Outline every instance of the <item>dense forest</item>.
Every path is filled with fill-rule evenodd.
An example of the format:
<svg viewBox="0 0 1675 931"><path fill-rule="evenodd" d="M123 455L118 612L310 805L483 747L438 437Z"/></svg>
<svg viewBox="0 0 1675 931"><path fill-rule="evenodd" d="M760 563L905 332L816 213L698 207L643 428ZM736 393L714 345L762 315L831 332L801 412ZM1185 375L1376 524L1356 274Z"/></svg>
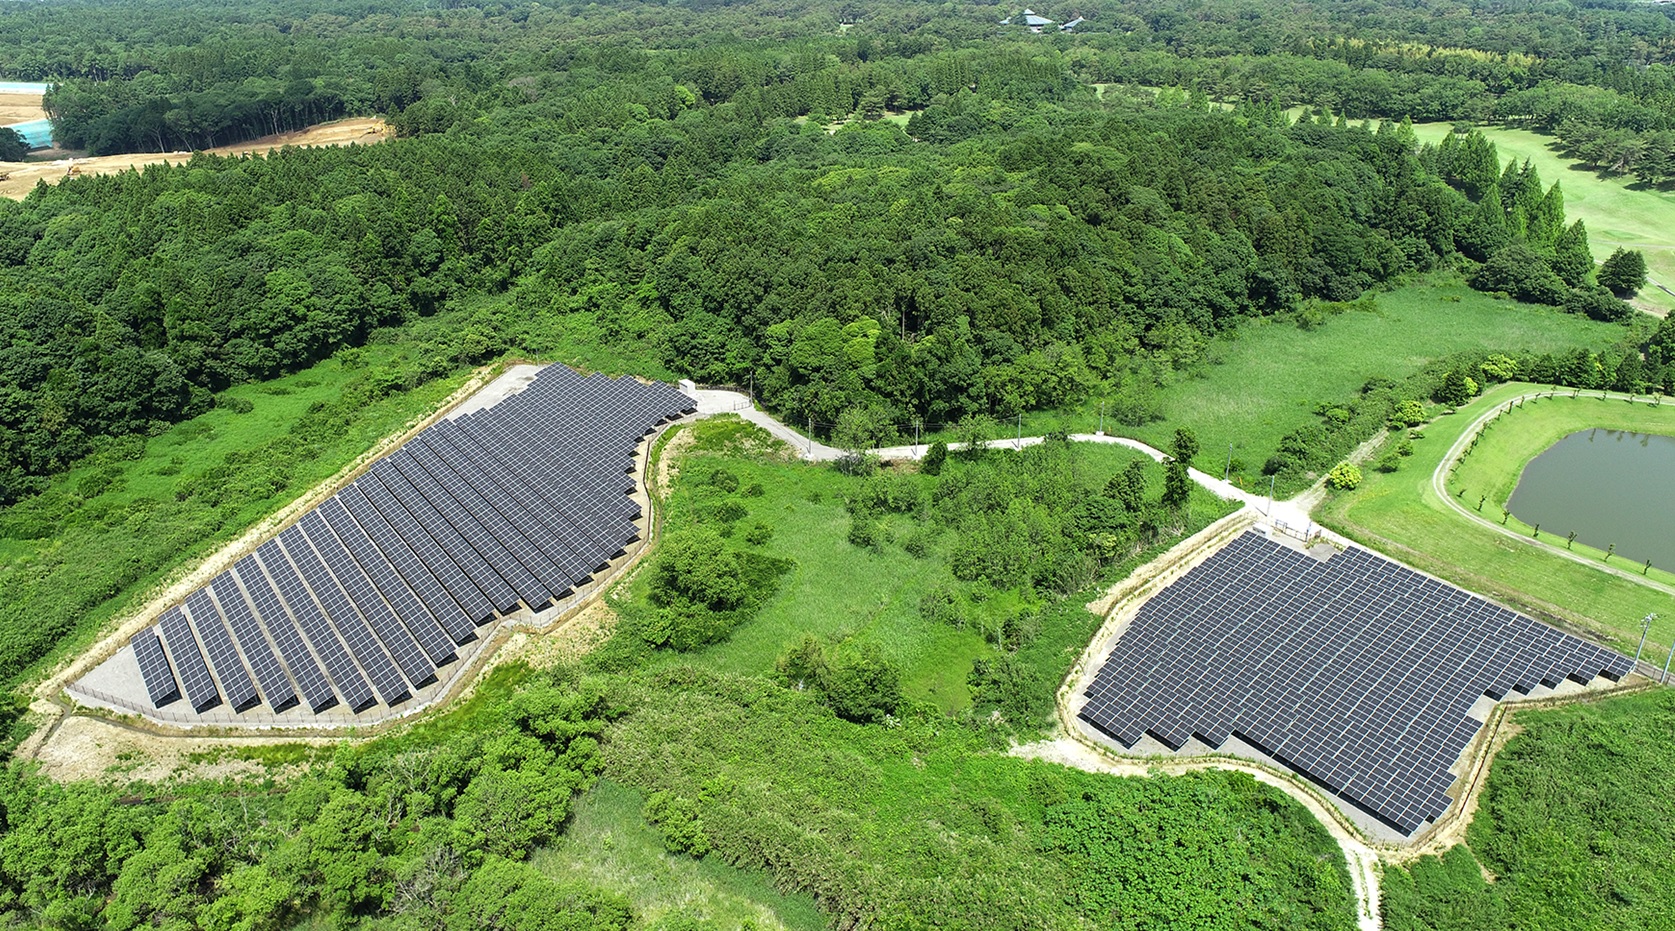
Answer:
<svg viewBox="0 0 1675 931"><path fill-rule="evenodd" d="M76 75L48 98L61 133L78 139L72 98L107 122L128 111L75 95L134 94L156 67L210 95L228 75L273 98L246 115L264 130L341 113L382 110L411 138L368 150L289 152L270 159L212 160L41 189L20 205L0 205L0 315L10 336L0 371L0 499L14 501L102 444L203 412L224 387L297 369L467 293L505 296L438 366L488 357L527 330L585 320L604 339L639 345L650 364L704 381L751 386L772 410L829 432L843 409L862 406L899 431L1107 398L1129 424L1149 419L1148 390L1239 320L1340 300L1418 271L1459 267L1481 288L1612 320L1630 310L1596 281L1584 228L1566 220L1562 193L1527 166L1502 166L1490 143L1471 133L1423 149L1401 123L1286 118L1275 99L1218 109L1197 94L1097 93L1083 81L1107 31L1073 39L1002 34L968 17L948 22L908 4L842 36L807 34L833 13L809 9L778 22L800 38L741 44L736 36L695 45L663 9L414 11L395 17L322 12L278 29L278 8L190 20L224 38L186 53L149 29L107 56L73 29L15 62L14 76ZM418 89L317 106L303 85L350 61L373 83L409 73ZM0 47L70 9L75 5L10 10L0 21ZM740 8L705 23L769 38ZM149 3L99 7L122 21L156 11ZM416 19L433 25L439 38L397 42ZM401 68L368 57L361 44L403 54ZM156 13L160 23L192 18L191 7ZM916 110L908 121L866 119L904 108ZM1656 365L1644 380L1669 387L1670 372ZM536 55L526 43L563 35Z"/></svg>

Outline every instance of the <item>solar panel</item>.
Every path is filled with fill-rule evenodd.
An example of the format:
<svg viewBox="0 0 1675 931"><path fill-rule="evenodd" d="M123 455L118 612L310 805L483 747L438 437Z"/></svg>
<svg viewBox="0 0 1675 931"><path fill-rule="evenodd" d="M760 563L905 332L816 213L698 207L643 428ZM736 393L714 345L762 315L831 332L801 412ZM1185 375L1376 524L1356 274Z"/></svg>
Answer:
<svg viewBox="0 0 1675 931"><path fill-rule="evenodd" d="M392 706L408 699L412 695L397 669L314 550L298 525L292 525L277 538L308 589L360 668L367 676L385 704Z"/></svg>
<svg viewBox="0 0 1675 931"><path fill-rule="evenodd" d="M188 701L194 710L201 713L221 703L221 699L189 625L179 607L173 607L164 612L158 625L165 646L175 668Z"/></svg>
<svg viewBox="0 0 1675 931"><path fill-rule="evenodd" d="M159 709L180 699L180 691L161 644L155 632L148 628L136 635L132 641L133 650L153 706Z"/></svg>
<svg viewBox="0 0 1675 931"><path fill-rule="evenodd" d="M589 579L639 537L640 507L632 498L637 444L659 424L693 409L693 401L671 386L574 372L554 365L494 405L431 426L358 479L163 615L155 633L136 635L133 647L154 706L185 698L200 712L223 701L242 712L266 701L275 713L303 704L316 714L342 702L355 712L404 701L458 660L457 646L475 640L478 626L524 606L538 611Z"/></svg>
<svg viewBox="0 0 1675 931"><path fill-rule="evenodd" d="M231 573L239 582L249 603L272 638L289 672L312 712L318 713L337 704L338 699L283 604L262 570L256 556L252 554L238 561Z"/></svg>
<svg viewBox="0 0 1675 931"><path fill-rule="evenodd" d="M215 578L210 590L238 640L238 645L256 678L271 708L276 712L282 712L298 703L296 692L265 637L260 623L249 609L232 573L228 573Z"/></svg>
<svg viewBox="0 0 1675 931"><path fill-rule="evenodd" d="M262 545L256 554L289 611L319 658L337 691L352 710L358 712L374 705L377 701L363 673L353 660L276 538Z"/></svg>
<svg viewBox="0 0 1675 931"><path fill-rule="evenodd" d="M187 598L185 610L191 620L228 702L235 711L245 711L259 703L260 698L218 611L205 590L200 589Z"/></svg>
<svg viewBox="0 0 1675 931"><path fill-rule="evenodd" d="M1630 661L1354 547L1323 564L1252 532L1240 537L1145 603L1088 684L1081 719L1129 747L1146 734L1175 749L1195 735L1216 747L1234 735L1403 832L1410 833L1447 810L1452 766L1481 725L1466 714L1476 698L1570 678L1585 682L1600 674L1620 679Z"/></svg>

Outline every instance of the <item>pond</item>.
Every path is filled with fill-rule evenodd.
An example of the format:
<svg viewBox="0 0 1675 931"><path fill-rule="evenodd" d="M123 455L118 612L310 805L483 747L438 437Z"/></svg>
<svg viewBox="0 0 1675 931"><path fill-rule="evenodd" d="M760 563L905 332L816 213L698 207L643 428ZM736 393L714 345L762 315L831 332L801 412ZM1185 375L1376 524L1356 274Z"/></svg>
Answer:
<svg viewBox="0 0 1675 931"><path fill-rule="evenodd" d="M1572 433L1536 457L1526 466L1507 508L1519 520L1561 537L1575 530L1578 541L1603 550L1612 544L1624 564L1642 565L1649 558L1655 567L1675 570L1675 437L1600 429Z"/></svg>

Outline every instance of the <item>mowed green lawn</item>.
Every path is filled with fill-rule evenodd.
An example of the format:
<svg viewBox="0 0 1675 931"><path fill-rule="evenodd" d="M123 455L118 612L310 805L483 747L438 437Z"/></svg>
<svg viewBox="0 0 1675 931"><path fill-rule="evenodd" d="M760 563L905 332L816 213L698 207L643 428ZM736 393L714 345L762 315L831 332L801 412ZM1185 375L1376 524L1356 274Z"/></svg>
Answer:
<svg viewBox="0 0 1675 931"><path fill-rule="evenodd" d="M1675 192L1632 186L1630 178L1602 176L1555 151L1553 138L1522 129L1478 127L1497 147L1502 162L1529 160L1539 171L1544 184L1561 182L1568 219L1583 219L1588 230L1590 246L1596 258L1602 260L1616 248L1638 249L1646 255L1651 280L1675 289ZM1649 283L1635 301L1663 313L1675 309L1675 297ZM1453 129L1449 123L1416 124L1415 129L1422 142L1437 143Z"/></svg>
<svg viewBox="0 0 1675 931"><path fill-rule="evenodd" d="M1315 519L1349 537L1428 572L1532 614L1579 629L1613 647L1632 654L1639 639L1639 620L1651 612L1661 614L1651 631L1650 653L1667 650L1675 631L1675 605L1669 595L1503 535L1452 510L1432 489L1432 476L1451 446L1480 414L1538 385L1508 384L1495 387L1454 414L1441 417L1426 426L1399 472L1385 474L1367 469L1362 485L1353 492L1336 494L1316 510ZM1605 411L1625 403L1594 401ZM1557 399L1536 404L1558 405Z"/></svg>
<svg viewBox="0 0 1675 931"><path fill-rule="evenodd" d="M1178 425L1195 429L1201 443L1200 469L1224 464L1229 444L1254 477L1285 434L1320 420L1313 412L1318 403L1350 401L1371 376L1402 380L1438 358L1469 349L1546 352L1607 345L1623 334L1621 327L1593 322L1552 308L1497 300L1458 283L1417 284L1377 296L1377 311L1347 311L1306 332L1287 319L1253 320L1228 337L1216 340L1209 353L1213 361L1160 392L1163 420L1131 431L1138 438L1165 448Z"/></svg>

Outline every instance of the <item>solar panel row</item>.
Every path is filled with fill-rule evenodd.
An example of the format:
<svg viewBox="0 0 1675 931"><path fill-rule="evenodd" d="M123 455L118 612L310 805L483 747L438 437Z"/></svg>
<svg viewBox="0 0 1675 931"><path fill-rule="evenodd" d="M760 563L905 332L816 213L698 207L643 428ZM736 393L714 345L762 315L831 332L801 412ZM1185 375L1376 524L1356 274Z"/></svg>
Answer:
<svg viewBox="0 0 1675 931"><path fill-rule="evenodd" d="M634 447L659 423L694 409L690 398L668 385L581 375L561 366L549 366L523 391L470 414L434 425L176 607L131 641L154 707L186 697L199 713L225 702L239 712L267 702L276 713L303 702L315 714L342 703L357 713L377 704L395 705L438 678L438 670L458 660L457 647L477 639L476 627L523 606L539 611L589 579L637 538L640 507L631 500Z"/></svg>
<svg viewBox="0 0 1675 931"><path fill-rule="evenodd" d="M1129 747L1148 734L1175 750L1194 737L1215 748L1234 735L1408 834L1447 810L1452 765L1481 726L1468 712L1482 694L1497 698L1567 678L1588 681L1600 673L1617 679L1628 673L1631 661L1355 547L1323 563L1252 533L1245 534L1144 604L1088 687L1081 718Z"/></svg>

